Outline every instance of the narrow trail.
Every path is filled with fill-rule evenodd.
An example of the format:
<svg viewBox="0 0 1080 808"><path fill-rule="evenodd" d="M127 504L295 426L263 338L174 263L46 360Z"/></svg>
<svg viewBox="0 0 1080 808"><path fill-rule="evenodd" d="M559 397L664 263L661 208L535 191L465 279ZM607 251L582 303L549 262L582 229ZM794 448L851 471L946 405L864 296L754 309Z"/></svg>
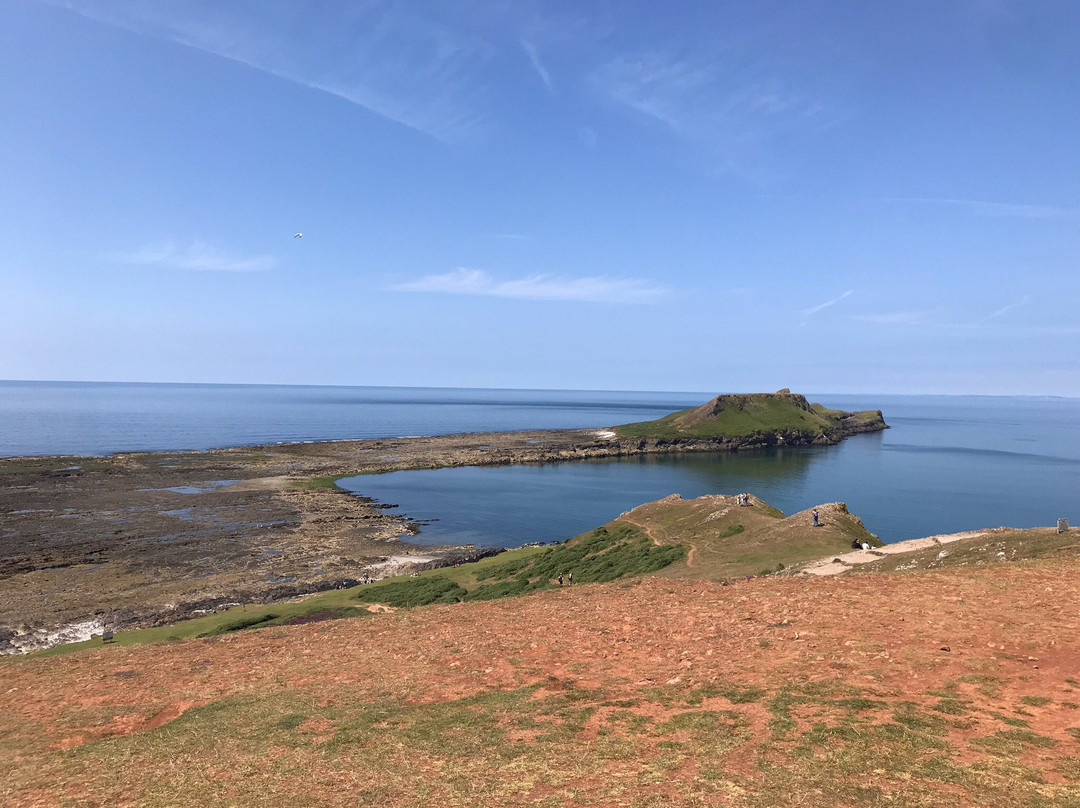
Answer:
<svg viewBox="0 0 1080 808"><path fill-rule="evenodd" d="M626 515L618 517L618 521L626 522L633 525L643 531L648 538L652 541L655 546L661 546L662 542L653 533L650 527ZM693 567L697 551L697 545L688 542L689 548L686 558L686 563L688 567Z"/></svg>
<svg viewBox="0 0 1080 808"><path fill-rule="evenodd" d="M944 534L892 543L881 547L864 550L855 550L839 555L831 556L808 563L799 573L800 575L821 576L830 576L839 574L859 565L871 563L889 556L909 554L930 547L944 545L964 539L980 537L989 531L968 531L952 534Z"/></svg>

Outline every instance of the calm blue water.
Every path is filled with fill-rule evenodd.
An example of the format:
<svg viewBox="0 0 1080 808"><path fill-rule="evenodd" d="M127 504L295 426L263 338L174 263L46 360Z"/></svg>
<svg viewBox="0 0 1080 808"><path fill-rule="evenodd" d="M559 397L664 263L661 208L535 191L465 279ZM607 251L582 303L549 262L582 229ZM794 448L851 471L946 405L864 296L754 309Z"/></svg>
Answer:
<svg viewBox="0 0 1080 808"><path fill-rule="evenodd" d="M850 410L881 408L891 430L849 438L837 446L740 454L697 454L640 457L512 467L444 469L359 477L340 483L349 490L392 504L414 519L429 520L414 541L434 544L471 542L484 546L513 546L530 541L561 540L596 526L641 503L677 492L687 498L713 493L752 492L789 514L823 502L842 501L885 541L1004 525L1022 527L1053 525L1060 516L1077 525L1080 514L1080 400L988 397L815 396L810 397L827 405Z"/></svg>
<svg viewBox="0 0 1080 808"><path fill-rule="evenodd" d="M351 490L393 504L415 519L436 520L423 526L417 541L431 543L473 542L490 546L566 538L605 522L633 506L676 492L685 496L750 491L789 513L828 501L842 500L886 541L985 527L1051 525L1060 516L1080 524L1080 399L985 397L815 395L810 399L848 410L881 408L892 430L851 438L834 447L748 454L661 456L516 467L448 469L361 477L345 483ZM652 418L706 401L712 393L651 393L400 388L0 382L0 456L63 454L98 455L116 451L200 449L264 443L543 428L600 427Z"/></svg>
<svg viewBox="0 0 1080 808"><path fill-rule="evenodd" d="M0 381L0 456L52 455L56 454L101 455L122 451L179 451L286 442L357 439L530 429L587 428L652 419L706 401L710 394L363 387L93 383Z"/></svg>

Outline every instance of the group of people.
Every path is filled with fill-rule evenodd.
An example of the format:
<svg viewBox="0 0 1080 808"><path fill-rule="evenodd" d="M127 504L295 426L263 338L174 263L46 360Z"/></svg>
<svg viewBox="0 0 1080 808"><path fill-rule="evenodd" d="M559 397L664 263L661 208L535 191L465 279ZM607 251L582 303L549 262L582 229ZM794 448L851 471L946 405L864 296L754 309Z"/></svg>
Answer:
<svg viewBox="0 0 1080 808"><path fill-rule="evenodd" d="M738 506L751 506L750 497L750 493L742 493L737 495L737 502Z"/></svg>
<svg viewBox="0 0 1080 808"><path fill-rule="evenodd" d="M573 573L569 572L566 576L566 581L568 585L572 585L573 581ZM561 588L564 584L564 575L560 573L557 577L557 582Z"/></svg>

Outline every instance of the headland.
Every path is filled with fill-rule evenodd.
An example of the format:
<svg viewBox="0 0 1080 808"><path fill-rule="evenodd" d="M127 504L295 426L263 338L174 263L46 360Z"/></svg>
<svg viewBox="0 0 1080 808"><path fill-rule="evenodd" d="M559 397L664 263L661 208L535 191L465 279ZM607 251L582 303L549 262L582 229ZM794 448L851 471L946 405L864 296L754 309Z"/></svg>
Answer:
<svg viewBox="0 0 1080 808"><path fill-rule="evenodd" d="M257 446L194 452L124 453L103 457L0 458L0 499L5 545L0 561L0 652L81 639L106 626L118 629L166 624L239 604L268 602L350 585L360 580L474 560L491 552L468 547L416 548L398 540L416 528L407 518L386 513L387 507L344 492L333 484L340 477L413 469L548 462L654 453L760 449L768 446L836 442L848 434L886 427L879 413L834 416L828 423L801 397L782 393L739 398L744 411L762 404L772 415L757 419L752 429L700 429L701 417L685 435L663 430L648 436L620 426L605 430L553 430Z"/></svg>

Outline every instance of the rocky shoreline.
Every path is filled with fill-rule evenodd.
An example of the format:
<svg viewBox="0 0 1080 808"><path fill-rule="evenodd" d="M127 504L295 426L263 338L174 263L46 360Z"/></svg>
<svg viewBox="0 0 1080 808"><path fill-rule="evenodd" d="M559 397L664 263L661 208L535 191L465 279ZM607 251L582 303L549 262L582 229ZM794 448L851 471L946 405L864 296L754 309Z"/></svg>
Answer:
<svg viewBox="0 0 1080 808"><path fill-rule="evenodd" d="M346 492L332 484L341 477L411 469L549 462L660 453L755 450L769 447L835 443L850 434L886 428L863 424L818 438L780 432L735 439L625 439L608 430L547 430L245 447L197 452L128 453L102 457L2 458L0 468L0 655L68 640L73 625L77 634L166 624L234 603L265 603L340 586L363 578L457 563L492 552L460 547L423 548L421 562L387 565L388 559L421 552L406 541L415 524L370 500Z"/></svg>

